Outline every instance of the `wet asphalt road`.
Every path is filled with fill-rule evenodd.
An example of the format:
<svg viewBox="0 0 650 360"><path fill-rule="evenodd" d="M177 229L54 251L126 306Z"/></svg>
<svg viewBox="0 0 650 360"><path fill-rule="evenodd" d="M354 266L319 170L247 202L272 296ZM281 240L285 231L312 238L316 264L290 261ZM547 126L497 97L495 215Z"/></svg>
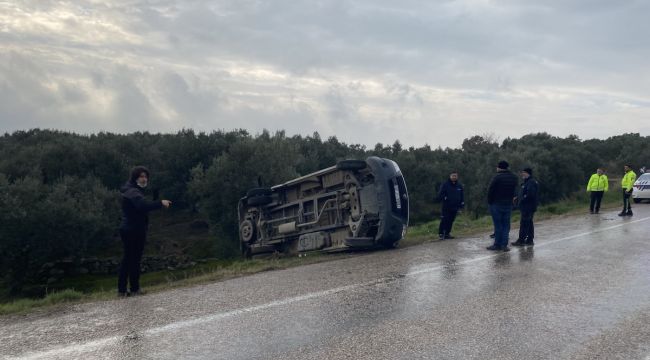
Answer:
<svg viewBox="0 0 650 360"><path fill-rule="evenodd" d="M638 204L633 218L620 219L615 212L564 218L537 224L537 246L504 253L492 253L484 250L491 242L487 236L432 243L398 250L377 252L330 262L265 273L208 285L181 289L135 298L69 306L54 311L18 316L0 317L0 357L28 359L350 359L650 359L650 204Z"/></svg>

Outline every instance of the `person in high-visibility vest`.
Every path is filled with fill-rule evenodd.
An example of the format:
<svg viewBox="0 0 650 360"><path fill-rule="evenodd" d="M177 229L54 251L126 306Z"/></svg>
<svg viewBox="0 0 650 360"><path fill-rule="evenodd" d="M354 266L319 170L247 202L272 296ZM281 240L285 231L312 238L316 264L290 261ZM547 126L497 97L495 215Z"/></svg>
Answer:
<svg viewBox="0 0 650 360"><path fill-rule="evenodd" d="M633 215L630 202L630 198L632 194L634 184L636 180L636 175L629 164L624 166L625 174L621 180L621 184L623 192L623 209L619 216L631 216Z"/></svg>
<svg viewBox="0 0 650 360"><path fill-rule="evenodd" d="M604 193L608 191L608 179L604 172L603 168L598 168L595 174L591 176L587 185L587 192L590 192L591 197L590 202L590 214L598 214L600 209L601 203Z"/></svg>

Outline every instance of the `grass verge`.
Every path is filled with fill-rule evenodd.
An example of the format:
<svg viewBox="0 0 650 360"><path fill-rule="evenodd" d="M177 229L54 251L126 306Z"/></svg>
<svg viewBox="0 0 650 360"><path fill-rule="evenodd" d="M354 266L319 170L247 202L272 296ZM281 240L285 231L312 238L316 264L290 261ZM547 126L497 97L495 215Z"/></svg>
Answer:
<svg viewBox="0 0 650 360"><path fill-rule="evenodd" d="M67 289L49 294L43 298L39 299L21 299L6 303L0 304L0 315L23 312L35 308L71 302L77 302L83 299L85 295L78 291L71 289Z"/></svg>
<svg viewBox="0 0 650 360"><path fill-rule="evenodd" d="M354 253L327 254L312 253L302 257L273 257L266 259L240 260L211 260L200 263L190 269L152 272L143 274L141 278L141 286L148 292L157 292L182 287L202 284L269 271L322 262L354 256ZM64 283L59 285L60 290L50 293L46 297L39 299L20 299L0 304L0 315L27 312L31 310L66 303L75 303L115 299L116 295L116 277L112 275L101 276L85 275L67 279ZM584 213L588 205L588 194L577 194L569 199L540 207L536 215L536 221L544 220L556 217ZM474 218L464 213L459 215L454 224L454 235L461 237L492 231L492 222L489 216ZM439 219L410 227L407 235L400 246L407 247L437 240ZM609 192L603 199L602 209L610 209L618 206L620 200L617 192ZM519 214L514 211L512 222L518 224Z"/></svg>

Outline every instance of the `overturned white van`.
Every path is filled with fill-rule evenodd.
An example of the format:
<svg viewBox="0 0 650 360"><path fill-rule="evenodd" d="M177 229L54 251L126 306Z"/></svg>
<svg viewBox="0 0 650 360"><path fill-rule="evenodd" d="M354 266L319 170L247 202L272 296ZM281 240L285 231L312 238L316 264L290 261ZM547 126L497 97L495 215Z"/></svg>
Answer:
<svg viewBox="0 0 650 360"><path fill-rule="evenodd" d="M260 253L279 252L292 254L318 250L329 251L352 248L396 247L407 231L409 215L409 199L404 178L397 164L392 160L370 156L367 160L343 160L336 165L269 188L251 188L245 197L240 200L238 205L239 221L239 231L242 253L247 257Z"/></svg>

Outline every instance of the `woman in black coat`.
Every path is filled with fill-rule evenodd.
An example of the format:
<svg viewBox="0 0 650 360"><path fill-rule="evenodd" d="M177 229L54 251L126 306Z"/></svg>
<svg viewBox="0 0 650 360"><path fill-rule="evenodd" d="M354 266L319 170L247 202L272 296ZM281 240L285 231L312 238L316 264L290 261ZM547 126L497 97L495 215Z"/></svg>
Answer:
<svg viewBox="0 0 650 360"><path fill-rule="evenodd" d="M171 200L149 201L144 197L144 190L148 184L150 173L148 169L142 166L138 166L132 169L129 180L121 189L122 205L122 220L120 228L120 233L124 249L124 256L120 267L118 279L118 296L136 295L141 294L139 282L140 272L140 264L145 244L148 225L148 213L153 210L171 207ZM130 285L130 293L127 293L127 281Z"/></svg>

